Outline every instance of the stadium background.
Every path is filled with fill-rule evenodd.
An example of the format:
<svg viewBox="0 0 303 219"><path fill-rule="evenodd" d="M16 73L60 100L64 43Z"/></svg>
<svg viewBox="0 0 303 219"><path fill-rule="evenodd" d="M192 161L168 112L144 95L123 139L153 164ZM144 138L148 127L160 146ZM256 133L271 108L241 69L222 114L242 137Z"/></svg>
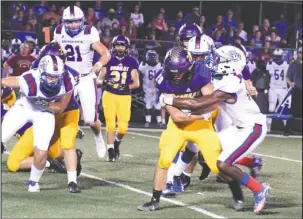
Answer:
<svg viewBox="0 0 303 219"><path fill-rule="evenodd" d="M169 27L174 26L174 21L179 10L183 11L183 18L189 16L194 7L198 7L202 9L199 13L205 16L207 25L207 30L211 32L213 24L216 24L216 17L219 15L226 16L228 10L233 10L234 18L238 24L242 20L245 25L244 29L248 35L252 34L252 26L256 24L262 27L263 19L268 18L272 26L274 26L274 22L279 20L280 13L283 13L289 25L285 32L285 35L280 37L287 39L288 44L286 49L284 45L283 50L288 50L290 55L288 57L289 61L294 61L295 49L301 46L302 40L302 12L300 3L292 2L262 2L262 6L259 2L197 2L190 1L184 2L143 2L138 3L140 4L140 11L144 16L144 23L141 27L137 29L137 37L131 37L132 44L137 48L131 50L131 53L141 61L144 60L144 55L148 48L155 48L159 53L162 61L166 51L174 44L172 40L168 41L164 40L161 34L156 33L156 39L152 39L148 37L151 31L148 25L159 13L160 7L165 9L164 19ZM25 13L24 23L17 27L13 25L13 12L15 2L1 2L1 25L2 23L1 34L2 40L7 39L22 38L21 41L30 36L38 39L38 48L44 45L44 41L45 37L42 28L51 26L49 20L44 20L43 15L36 17L38 21L34 31L26 32L24 27L26 18L26 10ZM144 103L143 99L144 95L142 87L133 92L132 117L131 122L144 125ZM123 22L127 22L130 14L133 10L134 6L137 2L114 2L102 1L101 8L107 12L111 9L116 9L120 3L124 12L124 21L120 21L120 26L123 26ZM47 1L49 8L54 4L60 17L59 8L62 6L66 7L75 4L76 2ZM86 2L82 1L80 5L86 16L89 7L95 8L96 1ZM23 4L30 8L41 3L31 1L21 2L21 6ZM281 129L281 122L273 122L273 129ZM294 130L301 131L301 120L298 120ZM248 46L249 42L243 43L250 52L255 49ZM104 29L100 30L100 38L104 41ZM252 59L256 61L260 58L256 54ZM103 120L103 113L99 113L102 120ZM117 34L112 32L110 38ZM228 39L225 44L229 43L231 39ZM274 47L269 50L273 51Z"/></svg>

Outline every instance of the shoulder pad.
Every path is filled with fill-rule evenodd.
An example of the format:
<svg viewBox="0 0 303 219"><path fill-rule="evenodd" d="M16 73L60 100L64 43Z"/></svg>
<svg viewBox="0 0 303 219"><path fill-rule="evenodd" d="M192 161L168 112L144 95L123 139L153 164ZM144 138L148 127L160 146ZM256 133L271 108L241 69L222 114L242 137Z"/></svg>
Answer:
<svg viewBox="0 0 303 219"><path fill-rule="evenodd" d="M92 25L85 25L84 30L84 35L89 35L91 33Z"/></svg>
<svg viewBox="0 0 303 219"><path fill-rule="evenodd" d="M58 34L61 34L62 30L63 24L61 24L57 26L55 31L57 35Z"/></svg>

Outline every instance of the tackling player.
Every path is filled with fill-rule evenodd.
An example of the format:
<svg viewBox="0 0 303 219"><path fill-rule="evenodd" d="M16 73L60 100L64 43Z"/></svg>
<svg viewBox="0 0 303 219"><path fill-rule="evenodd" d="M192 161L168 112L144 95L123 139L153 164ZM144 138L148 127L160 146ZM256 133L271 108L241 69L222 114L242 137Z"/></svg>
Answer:
<svg viewBox="0 0 303 219"><path fill-rule="evenodd" d="M130 45L130 41L127 37L119 35L113 38L112 43L112 56L106 67L103 68L101 73L98 78L98 83L102 84L106 79L105 85L105 89L103 93L102 102L106 123L108 156L107 161L112 162L120 158L120 151L119 147L122 139L128 130L128 125L131 114L131 90L138 88L140 84L138 73L138 63L136 59L128 55L128 49ZM115 137L116 119L118 123L118 130Z"/></svg>
<svg viewBox="0 0 303 219"><path fill-rule="evenodd" d="M54 32L54 41L59 42L66 55L66 65L73 68L80 73L79 82L77 86L77 90L83 111L84 120L91 128L94 133L97 153L100 158L104 157L106 153L106 147L101 132L101 123L97 117L97 98L96 94L97 90L96 83L96 75L101 71L102 67L106 65L110 58L110 55L108 50L100 41L99 33L94 26L88 25L84 25L84 13L78 6L69 6L64 10L62 18L63 22L64 23L57 26ZM99 61L93 66L92 65L94 51L96 51L101 57Z"/></svg>
<svg viewBox="0 0 303 219"><path fill-rule="evenodd" d="M139 67L139 71L142 73L143 77L143 88L145 95L144 102L145 100L146 113L146 117L145 115L146 122L145 126L147 129L150 125L151 121L152 108L156 109L157 115L156 117L158 125L161 129L166 123L165 122L165 108L161 109L161 107L158 101L158 98L155 85L155 77L156 73L163 69L160 62L159 61L159 57L158 53L154 50L148 50L146 53L145 57L145 61L140 63ZM164 119L164 124L163 122Z"/></svg>

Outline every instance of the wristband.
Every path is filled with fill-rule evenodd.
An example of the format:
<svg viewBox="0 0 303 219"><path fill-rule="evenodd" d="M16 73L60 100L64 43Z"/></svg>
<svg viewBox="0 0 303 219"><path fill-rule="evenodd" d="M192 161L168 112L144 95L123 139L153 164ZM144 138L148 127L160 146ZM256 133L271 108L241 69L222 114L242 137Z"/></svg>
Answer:
<svg viewBox="0 0 303 219"><path fill-rule="evenodd" d="M173 105L173 97L171 96L165 96L163 100L164 103L168 105Z"/></svg>

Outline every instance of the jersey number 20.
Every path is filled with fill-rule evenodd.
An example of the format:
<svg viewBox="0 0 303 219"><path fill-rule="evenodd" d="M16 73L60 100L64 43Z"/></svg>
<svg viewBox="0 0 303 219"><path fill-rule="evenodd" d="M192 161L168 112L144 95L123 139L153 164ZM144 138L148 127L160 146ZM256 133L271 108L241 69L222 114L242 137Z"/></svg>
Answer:
<svg viewBox="0 0 303 219"><path fill-rule="evenodd" d="M280 75L279 73L280 69L275 69L274 74L275 80L279 80L280 77L283 82L284 80L284 70L281 70Z"/></svg>
<svg viewBox="0 0 303 219"><path fill-rule="evenodd" d="M67 45L65 46L67 61L76 62L74 61L79 62L83 61L82 60L82 59L79 46L76 46L75 48L71 45Z"/></svg>

